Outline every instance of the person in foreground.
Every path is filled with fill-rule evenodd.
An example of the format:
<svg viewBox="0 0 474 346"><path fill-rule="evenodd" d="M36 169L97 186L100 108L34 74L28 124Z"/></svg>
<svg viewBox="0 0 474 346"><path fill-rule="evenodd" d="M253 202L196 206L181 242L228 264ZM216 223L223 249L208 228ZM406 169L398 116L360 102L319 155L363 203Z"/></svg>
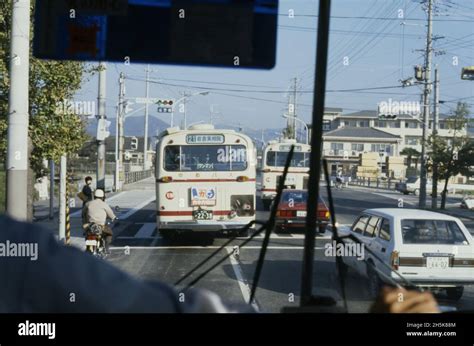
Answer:
<svg viewBox="0 0 474 346"><path fill-rule="evenodd" d="M223 303L218 295L204 289L192 289L182 292L171 286L160 282L142 281L138 280L106 262L89 255L76 248L60 244L51 233L36 225L17 221L0 215L0 251L0 279L0 313L211 313L256 312L245 304L233 306ZM23 250L13 252L14 248Z"/></svg>
<svg viewBox="0 0 474 346"><path fill-rule="evenodd" d="M439 307L432 293L428 292L422 292L406 290L402 288L383 287L376 301L372 306L370 312L375 313L439 313L440 311Z"/></svg>

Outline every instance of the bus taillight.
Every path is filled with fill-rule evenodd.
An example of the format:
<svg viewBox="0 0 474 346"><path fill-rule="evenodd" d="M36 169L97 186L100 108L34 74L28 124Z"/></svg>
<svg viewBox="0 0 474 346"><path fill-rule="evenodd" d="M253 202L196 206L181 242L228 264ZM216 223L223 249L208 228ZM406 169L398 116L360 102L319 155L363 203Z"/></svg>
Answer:
<svg viewBox="0 0 474 346"><path fill-rule="evenodd" d="M247 182L249 179L249 177L245 176L238 176L236 180L239 182Z"/></svg>
<svg viewBox="0 0 474 346"><path fill-rule="evenodd" d="M165 176L161 178L160 177L159 182L166 183L174 181L172 180L174 179L170 176Z"/></svg>

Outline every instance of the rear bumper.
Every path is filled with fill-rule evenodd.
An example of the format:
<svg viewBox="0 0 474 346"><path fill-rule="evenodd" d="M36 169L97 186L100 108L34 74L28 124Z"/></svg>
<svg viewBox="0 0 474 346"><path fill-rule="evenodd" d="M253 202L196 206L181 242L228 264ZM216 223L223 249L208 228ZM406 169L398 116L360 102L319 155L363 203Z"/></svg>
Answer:
<svg viewBox="0 0 474 346"><path fill-rule="evenodd" d="M415 285L420 287L437 288L442 288L459 286L470 285L474 285L474 278L469 276L463 277L443 278L439 279L427 278L416 278L411 275L401 274L408 280ZM398 276L394 277L392 273L392 278L399 283L404 284Z"/></svg>
<svg viewBox="0 0 474 346"><path fill-rule="evenodd" d="M181 230L184 231L200 231L204 232L211 231L216 231L233 230L240 229L246 226L249 222L215 222L193 221L175 221L171 222L157 222L158 228L159 229ZM255 225L252 225L251 229L255 228Z"/></svg>
<svg viewBox="0 0 474 346"><path fill-rule="evenodd" d="M278 219L278 217L275 222L276 225L285 228L304 228L306 225L306 218L283 219ZM317 227L322 226L326 227L329 223L329 221L327 220L317 220L316 223Z"/></svg>

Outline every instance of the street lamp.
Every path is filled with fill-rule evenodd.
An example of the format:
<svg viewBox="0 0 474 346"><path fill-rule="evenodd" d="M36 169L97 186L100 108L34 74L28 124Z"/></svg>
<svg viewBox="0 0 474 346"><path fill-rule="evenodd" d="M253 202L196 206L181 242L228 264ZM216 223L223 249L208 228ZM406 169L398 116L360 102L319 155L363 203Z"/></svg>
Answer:
<svg viewBox="0 0 474 346"><path fill-rule="evenodd" d="M286 115L288 114L283 114L282 117L285 118L291 118L298 121L304 125L306 132L306 144L310 143L309 142L309 129L306 123L302 120L294 116Z"/></svg>
<svg viewBox="0 0 474 346"><path fill-rule="evenodd" d="M173 120L174 110L174 106L176 106L179 102L186 101L186 99L195 96L200 95L204 96L209 94L209 91L205 91L203 92L199 92L192 94L188 95L184 94L184 96L176 101L175 102L172 109L172 118ZM187 119L186 111L186 107L184 107L184 129L186 129Z"/></svg>

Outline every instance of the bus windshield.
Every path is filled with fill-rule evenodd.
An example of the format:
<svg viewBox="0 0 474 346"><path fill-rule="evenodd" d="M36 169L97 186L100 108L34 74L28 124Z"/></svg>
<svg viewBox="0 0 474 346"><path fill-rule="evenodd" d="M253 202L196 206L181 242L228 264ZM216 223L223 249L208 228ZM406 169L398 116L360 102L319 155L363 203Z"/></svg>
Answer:
<svg viewBox="0 0 474 346"><path fill-rule="evenodd" d="M171 145L164 148L164 169L167 171L244 171L247 167L247 148L243 145Z"/></svg>
<svg viewBox="0 0 474 346"><path fill-rule="evenodd" d="M268 151L266 159L266 165L274 167L284 167L285 165L288 154L288 152L284 151ZM291 161L290 167L309 167L309 161L310 155L309 153L295 152Z"/></svg>

